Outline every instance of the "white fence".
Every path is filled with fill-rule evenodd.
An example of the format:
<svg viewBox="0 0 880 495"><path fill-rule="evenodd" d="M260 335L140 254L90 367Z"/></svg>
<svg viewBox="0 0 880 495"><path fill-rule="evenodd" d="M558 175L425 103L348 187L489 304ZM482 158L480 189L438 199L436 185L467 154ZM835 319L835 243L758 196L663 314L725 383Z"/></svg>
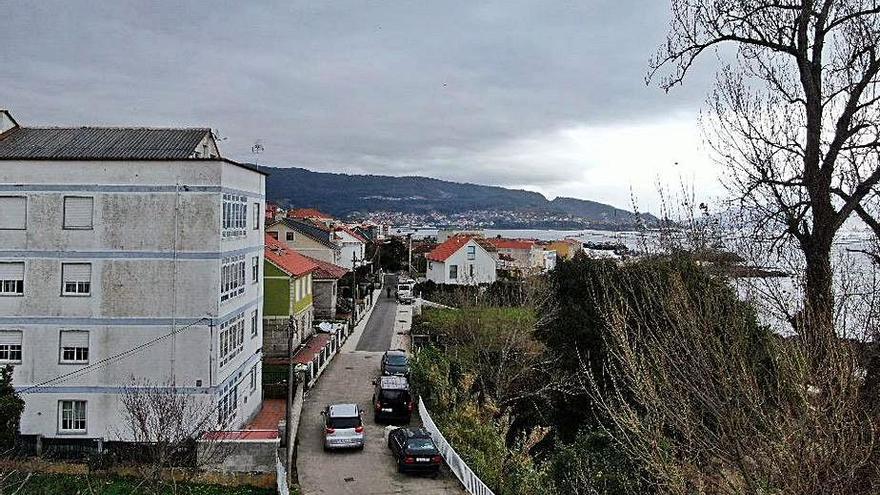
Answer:
<svg viewBox="0 0 880 495"><path fill-rule="evenodd" d="M434 441L450 469L459 480L470 495L494 495L493 491L484 483L477 476L465 463L443 436L432 419L421 398L419 398L419 412L423 425L431 434Z"/></svg>

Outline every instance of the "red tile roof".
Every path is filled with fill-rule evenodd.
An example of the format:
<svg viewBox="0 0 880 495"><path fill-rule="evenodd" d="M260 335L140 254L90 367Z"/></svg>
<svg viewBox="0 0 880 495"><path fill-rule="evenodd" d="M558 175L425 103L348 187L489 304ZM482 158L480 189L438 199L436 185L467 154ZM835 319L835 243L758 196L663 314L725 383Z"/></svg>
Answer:
<svg viewBox="0 0 880 495"><path fill-rule="evenodd" d="M349 270L343 267L311 257L304 256L310 261L317 265L317 269L313 273L313 277L320 279L341 279Z"/></svg>
<svg viewBox="0 0 880 495"><path fill-rule="evenodd" d="M487 241L497 249L513 249L530 250L534 245L534 241L517 239L495 238L488 238Z"/></svg>
<svg viewBox="0 0 880 495"><path fill-rule="evenodd" d="M474 238L473 236L462 235L458 235L449 238L444 242L433 249L433 250L426 254L426 259L439 262L443 262Z"/></svg>
<svg viewBox="0 0 880 495"><path fill-rule="evenodd" d="M266 260L271 262L281 269L295 277L299 277L318 269L318 265L305 256L298 253L281 242L266 234L265 239L265 256Z"/></svg>
<svg viewBox="0 0 880 495"><path fill-rule="evenodd" d="M314 208L295 208L297 209L292 209L287 212L287 216L291 218L309 219L311 218L328 219L333 218L332 216L324 213Z"/></svg>

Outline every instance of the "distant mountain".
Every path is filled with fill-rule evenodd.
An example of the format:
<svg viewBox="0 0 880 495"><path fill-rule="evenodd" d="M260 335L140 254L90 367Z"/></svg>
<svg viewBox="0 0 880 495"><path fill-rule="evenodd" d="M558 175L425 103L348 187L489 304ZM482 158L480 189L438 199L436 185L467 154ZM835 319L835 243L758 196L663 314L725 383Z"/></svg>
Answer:
<svg viewBox="0 0 880 495"><path fill-rule="evenodd" d="M519 213L532 219L532 223L540 224L541 214L556 217L575 217L586 223L592 223L624 226L633 224L635 219L632 213L603 203L571 198L557 198L552 201L535 192L466 183L459 183L424 177L412 176L399 177L372 175L356 175L316 172L301 168L281 168L260 166L269 174L266 183L267 199L285 207L315 207L340 218L375 212L390 212L414 214L438 213L446 215L477 211L507 211ZM656 219L646 214L645 219L650 223Z"/></svg>

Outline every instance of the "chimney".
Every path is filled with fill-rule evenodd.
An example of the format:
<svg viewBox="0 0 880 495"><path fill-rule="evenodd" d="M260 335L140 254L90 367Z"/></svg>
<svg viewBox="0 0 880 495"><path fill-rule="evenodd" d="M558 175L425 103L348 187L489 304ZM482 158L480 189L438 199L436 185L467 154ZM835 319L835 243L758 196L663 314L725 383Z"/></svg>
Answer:
<svg viewBox="0 0 880 495"><path fill-rule="evenodd" d="M0 109L0 135L2 135L9 131L18 127L17 123L8 110Z"/></svg>

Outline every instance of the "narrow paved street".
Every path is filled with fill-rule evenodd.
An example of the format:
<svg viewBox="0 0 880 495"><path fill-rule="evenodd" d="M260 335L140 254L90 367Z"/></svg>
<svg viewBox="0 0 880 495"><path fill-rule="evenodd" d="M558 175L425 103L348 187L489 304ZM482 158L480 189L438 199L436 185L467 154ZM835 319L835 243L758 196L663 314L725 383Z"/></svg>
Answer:
<svg viewBox="0 0 880 495"><path fill-rule="evenodd" d="M305 397L300 426L297 462L298 476L303 493L307 495L325 495L410 494L463 494L457 481L446 470L436 479L399 474L383 435L385 426L373 423L371 406L372 381L379 373L378 368L382 353L387 350L394 332L397 305L393 299L386 299L384 290L358 342L349 341L320 378L317 384ZM324 452L322 446L322 419L320 412L326 404L340 402L357 402L365 411L364 422L367 439L365 448L361 451ZM419 421L414 417L413 425Z"/></svg>
<svg viewBox="0 0 880 495"><path fill-rule="evenodd" d="M364 332L357 344L356 350L360 351L383 352L389 349L393 334L396 315L397 306L393 288L396 288L397 280L397 275L386 275L385 280L386 287L392 287L392 297L387 299L385 290L383 289L382 294L375 307Z"/></svg>

